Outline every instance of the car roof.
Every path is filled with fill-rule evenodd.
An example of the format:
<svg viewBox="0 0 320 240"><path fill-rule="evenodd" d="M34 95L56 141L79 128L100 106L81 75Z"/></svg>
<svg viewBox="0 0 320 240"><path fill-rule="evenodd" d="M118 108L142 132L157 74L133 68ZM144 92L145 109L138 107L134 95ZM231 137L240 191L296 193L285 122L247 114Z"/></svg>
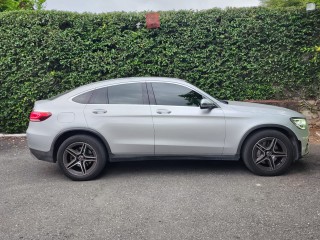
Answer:
<svg viewBox="0 0 320 240"><path fill-rule="evenodd" d="M176 78L162 77L127 77L125 78L120 78L93 82L89 84L81 86L72 90L67 92L68 93L63 94L57 98L54 99L56 100L61 99L61 100L70 98L75 96L86 92L89 91L100 88L120 84L139 82L157 82L170 83L174 83L188 87L192 89L197 89L197 91L210 99L212 99L212 97L208 94L192 85L185 80L180 79ZM219 106L218 104L215 105Z"/></svg>
<svg viewBox="0 0 320 240"><path fill-rule="evenodd" d="M107 86L120 84L136 82L144 82L148 81L155 82L165 82L178 83L182 83L185 85L189 85L185 80L177 79L178 78L158 77L129 77L125 78L121 78L106 80L94 82L84 85L83 85L68 92L60 96L64 98L72 96L91 90L102 87L107 87Z"/></svg>
<svg viewBox="0 0 320 240"><path fill-rule="evenodd" d="M79 87L75 89L77 92L80 91L86 90L92 88L97 88L110 85L134 82L143 82L147 81L158 82L167 82L184 83L188 83L184 80L179 79L175 78L161 77L129 77L125 78L121 78L106 80L99 81L90 83Z"/></svg>
<svg viewBox="0 0 320 240"><path fill-rule="evenodd" d="M106 85L106 82L108 86L109 85L119 83L136 82L155 81L160 81L158 82L166 81L181 82L185 83L187 81L176 78L160 77L129 77L125 78L121 78L106 80L91 83L87 85L84 86L93 85Z"/></svg>

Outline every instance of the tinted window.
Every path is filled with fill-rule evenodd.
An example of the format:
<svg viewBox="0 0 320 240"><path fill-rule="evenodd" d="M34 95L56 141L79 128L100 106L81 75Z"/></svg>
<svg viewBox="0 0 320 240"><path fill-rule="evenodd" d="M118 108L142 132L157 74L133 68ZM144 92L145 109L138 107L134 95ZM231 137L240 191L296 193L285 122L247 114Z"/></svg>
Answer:
<svg viewBox="0 0 320 240"><path fill-rule="evenodd" d="M143 95L142 84L138 83L132 83L130 84L124 84L108 87L108 94L109 104L143 104Z"/></svg>
<svg viewBox="0 0 320 240"><path fill-rule="evenodd" d="M91 98L89 103L92 104L107 104L107 88L99 88L101 89L97 89L93 91L93 94Z"/></svg>
<svg viewBox="0 0 320 240"><path fill-rule="evenodd" d="M72 99L75 102L83 104L87 104L89 101L93 91L89 91L91 92L87 92L77 96Z"/></svg>
<svg viewBox="0 0 320 240"><path fill-rule="evenodd" d="M158 105L164 105L185 106L200 106L201 99L203 98L202 95L186 87L180 86L180 85L165 83L152 83L153 90L155 95L156 103Z"/></svg>

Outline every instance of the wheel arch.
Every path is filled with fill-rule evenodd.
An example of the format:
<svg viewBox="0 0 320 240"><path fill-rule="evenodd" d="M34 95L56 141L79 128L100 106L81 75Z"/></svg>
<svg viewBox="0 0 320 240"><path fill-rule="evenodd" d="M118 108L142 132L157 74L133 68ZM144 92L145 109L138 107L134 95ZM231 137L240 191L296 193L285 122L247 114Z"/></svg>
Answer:
<svg viewBox="0 0 320 240"><path fill-rule="evenodd" d="M100 141L103 145L105 147L106 153L107 153L109 157L111 154L111 150L109 145L107 141L101 134L94 130L85 128L71 128L73 129L68 129L64 131L59 133L55 138L53 142L51 147L51 151L53 156L53 161L56 162L57 160L57 153L59 148L64 141L68 138L75 135L86 135L94 137Z"/></svg>
<svg viewBox="0 0 320 240"><path fill-rule="evenodd" d="M296 160L300 158L301 154L301 144L299 140L297 138L294 132L290 129L284 126L275 124L264 124L266 125L262 125L256 126L248 130L242 138L238 146L237 150L237 154L241 155L244 146L246 141L247 140L254 134L262 130L275 130L280 132L287 136L292 143L294 147L294 160Z"/></svg>

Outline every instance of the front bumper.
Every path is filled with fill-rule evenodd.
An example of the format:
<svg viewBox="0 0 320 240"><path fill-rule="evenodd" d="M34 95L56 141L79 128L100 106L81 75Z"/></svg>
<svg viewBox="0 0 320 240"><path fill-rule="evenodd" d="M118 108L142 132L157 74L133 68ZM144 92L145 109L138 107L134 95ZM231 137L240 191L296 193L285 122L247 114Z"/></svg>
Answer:
<svg viewBox="0 0 320 240"><path fill-rule="evenodd" d="M302 157L308 154L309 152L309 136L305 136L305 137L300 138L301 148L301 157Z"/></svg>
<svg viewBox="0 0 320 240"><path fill-rule="evenodd" d="M304 154L301 155L304 156L308 154L309 154L309 141L306 145L306 146L304 150Z"/></svg>
<svg viewBox="0 0 320 240"><path fill-rule="evenodd" d="M297 140L298 146L297 146L299 150L297 157L295 160L298 160L302 158L308 154L309 152L309 133L307 130L307 133L302 134L298 135L298 139Z"/></svg>

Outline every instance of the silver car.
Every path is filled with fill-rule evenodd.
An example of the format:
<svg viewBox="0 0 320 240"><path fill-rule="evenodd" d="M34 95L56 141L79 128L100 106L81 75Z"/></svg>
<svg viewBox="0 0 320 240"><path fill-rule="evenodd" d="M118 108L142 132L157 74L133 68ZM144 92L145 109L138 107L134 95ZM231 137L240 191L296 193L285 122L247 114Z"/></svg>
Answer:
<svg viewBox="0 0 320 240"><path fill-rule="evenodd" d="M74 180L89 180L97 177L106 166L107 161L113 162L120 161L165 159L198 160L238 160L242 159L249 170L256 174L269 176L281 174L288 170L292 163L308 153L308 128L306 120L300 113L287 109L273 106L232 101L219 101L196 87L182 80L167 78L146 77L144 78L125 78L98 82L86 85L50 99L37 101L31 114L29 126L27 131L28 145L33 155L38 159L50 162L57 162L65 175Z"/></svg>

